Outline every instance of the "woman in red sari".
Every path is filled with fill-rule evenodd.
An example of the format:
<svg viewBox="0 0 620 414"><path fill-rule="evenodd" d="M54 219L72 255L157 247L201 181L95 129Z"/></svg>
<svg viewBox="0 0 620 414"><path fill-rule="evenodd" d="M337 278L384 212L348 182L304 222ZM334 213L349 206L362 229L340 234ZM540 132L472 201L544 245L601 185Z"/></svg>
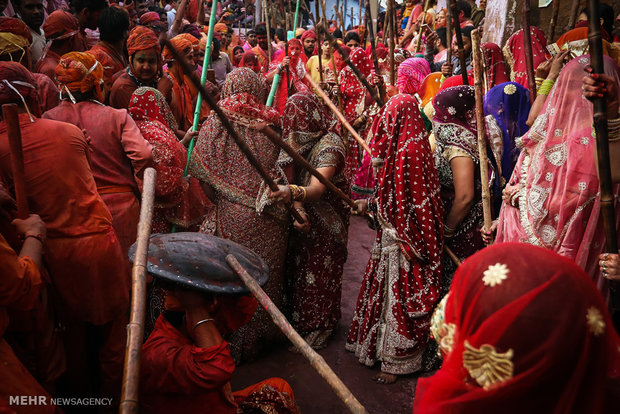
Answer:
<svg viewBox="0 0 620 414"><path fill-rule="evenodd" d="M503 49L504 55L511 69L510 77L512 81L516 82L527 88L529 87L528 84L525 53L524 47L525 43L525 37L522 29L511 35ZM547 60L546 55L546 49L547 43L544 32L535 26L530 26L533 62L533 67L536 69L539 65Z"/></svg>
<svg viewBox="0 0 620 414"><path fill-rule="evenodd" d="M487 92L496 85L510 81L509 74L510 69L506 64L504 57L500 48L497 44L489 42L481 44L483 54L485 71L485 92Z"/></svg>
<svg viewBox="0 0 620 414"><path fill-rule="evenodd" d="M282 151L276 164L291 185L281 187L279 192L271 194L272 199L282 199L286 202L294 201L295 206L306 221L305 225L295 224L298 231L291 232L287 258L287 275L291 290L292 323L312 348L319 349L325 347L341 316L340 307L343 268L347 255L348 228L350 213L349 207L338 197L304 169L296 168L291 158ZM287 103L282 121L283 138L315 168L345 193L349 187L344 174L346 148L342 138L334 133L337 123L329 111L312 92L294 94Z"/></svg>
<svg viewBox="0 0 620 414"><path fill-rule="evenodd" d="M375 378L378 382L387 383L395 382L397 375L406 375L420 370L429 335L428 331L432 312L440 298L441 288L443 229L443 206L440 194L440 186L425 128L415 98L408 94L398 94L389 100L373 128L375 142L373 146L373 161L380 169L377 175L377 196L369 201L359 201L358 211L363 212L367 205L374 214L379 228L360 291L346 346L348 350L354 352L361 363L371 366L380 361L382 373Z"/></svg>
<svg viewBox="0 0 620 414"><path fill-rule="evenodd" d="M288 232L286 217L281 211L269 208L257 212L257 202L262 180L216 116L211 114L201 128L195 149L190 160L190 173L200 181L208 196L215 204L215 214L206 218L201 231L232 240L254 251L266 261L270 270L270 277L264 289L278 307L283 307L283 270ZM273 170L280 150L256 130L257 125L278 123L280 118L276 109L264 107L265 86L264 77L247 68L235 68L227 77L221 91L222 98L218 104L233 124L239 135L246 143L262 165ZM235 360L247 360L256 358L261 351L266 349L282 335L264 310L259 309L251 322L236 332L230 342Z"/></svg>
<svg viewBox="0 0 620 414"><path fill-rule="evenodd" d="M449 294L433 317L432 331L445 356L442 368L431 377L419 379L413 412L426 414L497 413L620 413L620 343L604 302L590 278L573 262L547 249L524 244L508 243L491 246L471 257L459 267Z"/></svg>
<svg viewBox="0 0 620 414"><path fill-rule="evenodd" d="M482 224L482 212L481 183L475 114L475 95L473 86L455 86L440 92L435 96L433 103L435 111L433 125L436 142L435 161L442 189L441 194L446 211L445 228L446 245L450 247L459 259L463 260L484 247L480 231ZM447 291L451 278L446 276L454 272L450 265L445 268L444 287Z"/></svg>
<svg viewBox="0 0 620 414"><path fill-rule="evenodd" d="M128 111L138 127L142 135L153 147L153 155L157 177L152 227L154 233L169 233L173 224L188 229L203 221L209 202L195 178L187 177L183 174L187 160L187 151L183 145L198 133L189 131L183 141L178 141L174 133L178 128L176 121L163 95L158 90L148 87L140 87L134 93L130 101Z"/></svg>

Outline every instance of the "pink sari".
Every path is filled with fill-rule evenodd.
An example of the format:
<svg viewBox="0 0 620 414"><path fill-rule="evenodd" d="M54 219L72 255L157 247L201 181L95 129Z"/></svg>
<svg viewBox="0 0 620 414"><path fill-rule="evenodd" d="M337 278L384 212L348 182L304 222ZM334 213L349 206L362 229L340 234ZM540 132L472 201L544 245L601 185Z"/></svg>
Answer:
<svg viewBox="0 0 620 414"><path fill-rule="evenodd" d="M571 61L562 71L546 103L545 108L523 139L524 150L517 163L510 182L520 183L519 209L504 203L501 209L496 243L518 241L545 247L573 260L591 276L605 296L607 288L605 279L601 278L597 262L605 241L600 212L600 187L595 160L595 141L592 126L593 106L582 95L581 85L585 67L590 64L589 55L585 55ZM610 58L605 57L605 73L619 82L618 68ZM620 194L620 186L614 186L616 197Z"/></svg>

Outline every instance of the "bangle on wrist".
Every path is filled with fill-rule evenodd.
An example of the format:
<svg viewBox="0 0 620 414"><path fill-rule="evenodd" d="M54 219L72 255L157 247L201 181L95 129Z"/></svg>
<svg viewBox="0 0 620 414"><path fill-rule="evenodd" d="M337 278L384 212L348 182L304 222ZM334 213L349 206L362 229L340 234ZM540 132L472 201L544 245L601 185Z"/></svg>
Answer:
<svg viewBox="0 0 620 414"><path fill-rule="evenodd" d="M454 234L456 230L450 227L446 224L444 224L444 237L447 239L451 238Z"/></svg>
<svg viewBox="0 0 620 414"><path fill-rule="evenodd" d="M27 232L27 233L23 235L23 237L24 243L27 238L34 238L38 240L41 244L44 244L45 242L45 238L39 233L35 233Z"/></svg>
<svg viewBox="0 0 620 414"><path fill-rule="evenodd" d="M212 318L207 318L200 320L196 322L193 326L192 331L193 331L199 326L202 324L209 322L213 322L216 321Z"/></svg>
<svg viewBox="0 0 620 414"><path fill-rule="evenodd" d="M549 95L549 94L553 87L556 81L551 79L547 79L543 81L538 90L537 95Z"/></svg>

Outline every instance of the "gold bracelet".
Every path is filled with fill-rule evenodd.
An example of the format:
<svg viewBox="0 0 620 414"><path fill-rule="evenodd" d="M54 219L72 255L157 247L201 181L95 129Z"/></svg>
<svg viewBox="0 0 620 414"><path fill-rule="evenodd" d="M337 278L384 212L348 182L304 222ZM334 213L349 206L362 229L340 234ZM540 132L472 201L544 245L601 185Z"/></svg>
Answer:
<svg viewBox="0 0 620 414"><path fill-rule="evenodd" d="M300 193L300 190L298 186L290 183L289 188L291 195L291 200L296 200Z"/></svg>

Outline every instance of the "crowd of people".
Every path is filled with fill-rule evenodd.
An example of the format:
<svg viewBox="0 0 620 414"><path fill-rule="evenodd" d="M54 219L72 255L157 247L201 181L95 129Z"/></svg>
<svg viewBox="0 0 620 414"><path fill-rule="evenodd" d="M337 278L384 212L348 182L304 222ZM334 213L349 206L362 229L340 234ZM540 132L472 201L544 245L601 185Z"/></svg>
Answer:
<svg viewBox="0 0 620 414"><path fill-rule="evenodd" d="M501 45L481 42L484 125L478 122L471 37L483 32L486 1L458 0L455 19L463 39L447 38L446 12L433 1L404 0L391 17L381 10L373 39L363 25L347 28L342 18L311 27L307 3L303 8L302 27L289 27L286 17L256 24L255 1L228 0L213 7L212 0L136 0L123 3L104 0L0 0L0 105L17 104L24 176L14 170L16 152L9 144L10 122L0 113L0 266L0 412L112 412L118 410L130 308L131 266L128 253L137 236L144 171L151 166L157 171L152 229L154 233L201 232L234 241L258 254L270 268L265 292L313 349L326 348L341 320L342 281L352 214L363 216L376 233L345 344L362 365L381 367L375 382L388 384L407 374L435 373L419 381L412 409L418 413L489 412L620 412L620 321L607 311L616 293L610 284L620 280L620 255L606 251L592 99L605 99L614 202L620 194L620 14L605 2L600 4L604 73L594 74L588 48L588 13L581 12L574 27L548 43L544 31L531 26L528 47L523 29L515 32ZM149 280L140 387L141 412L231 412L298 413L293 389L281 378L271 378L235 393L229 384L236 365L260 358L284 337L252 296L225 297ZM268 187L192 79L203 77L207 92L279 188ZM100 407L25 405L17 396L99 398ZM339 191L334 191L268 138L276 134ZM531 49L536 82L527 77L527 49ZM493 223L485 228L483 215L490 208ZM479 148L478 135L482 128L487 147ZM616 206L615 228L620 224L620 209ZM482 197L488 183L490 198ZM19 199L22 184L27 198Z"/></svg>

